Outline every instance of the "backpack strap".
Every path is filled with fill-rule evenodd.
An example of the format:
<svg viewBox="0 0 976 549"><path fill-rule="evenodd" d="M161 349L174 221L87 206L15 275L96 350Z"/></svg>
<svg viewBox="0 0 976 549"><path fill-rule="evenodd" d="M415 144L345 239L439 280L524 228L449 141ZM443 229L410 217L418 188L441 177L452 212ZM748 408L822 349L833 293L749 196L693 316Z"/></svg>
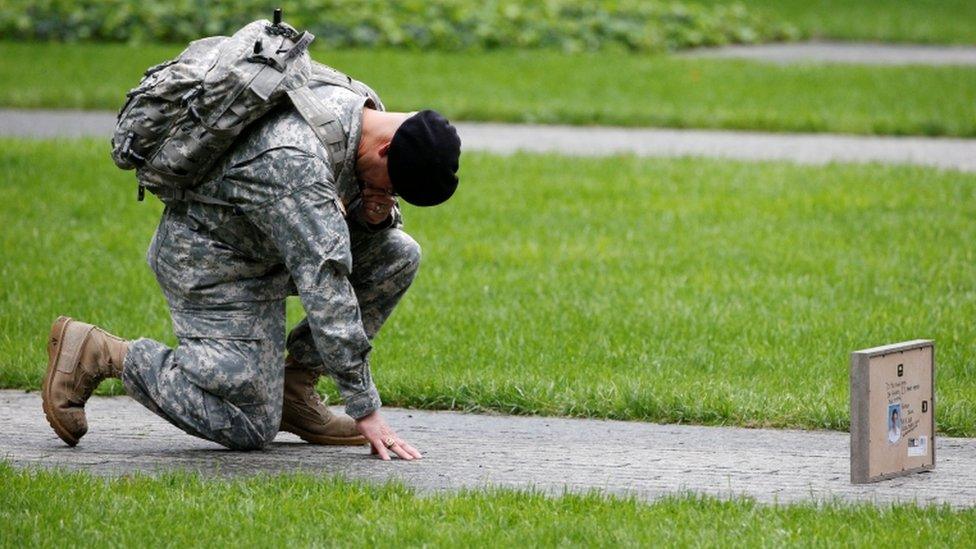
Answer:
<svg viewBox="0 0 976 549"><path fill-rule="evenodd" d="M363 95L362 90L357 89L355 82L351 77L331 67L324 65L313 60L312 63L312 73L309 79L310 83L324 84L341 87L353 92L359 95Z"/></svg>
<svg viewBox="0 0 976 549"><path fill-rule="evenodd" d="M325 147L331 164L336 171L336 176L340 172L346 159L347 149L347 135L337 115L320 100L315 95L306 85L288 92L289 97L298 111Z"/></svg>
<svg viewBox="0 0 976 549"><path fill-rule="evenodd" d="M154 194L161 199L165 199L174 201L195 202L231 208L238 214L244 213L239 206L210 196L198 193L188 189L179 189L171 187L145 187L140 184L140 195L143 188L148 188Z"/></svg>
<svg viewBox="0 0 976 549"><path fill-rule="evenodd" d="M385 107L375 91L361 82L331 67L312 60L312 73L309 79L309 86L314 88L313 84L335 86L344 88L356 94L367 98L372 104L371 108L382 111L386 110Z"/></svg>

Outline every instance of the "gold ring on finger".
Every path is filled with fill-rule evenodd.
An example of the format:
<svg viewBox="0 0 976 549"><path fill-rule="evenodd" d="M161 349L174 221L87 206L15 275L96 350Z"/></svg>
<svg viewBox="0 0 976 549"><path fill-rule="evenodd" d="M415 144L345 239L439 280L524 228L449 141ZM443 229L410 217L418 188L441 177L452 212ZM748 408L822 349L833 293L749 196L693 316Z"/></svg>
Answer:
<svg viewBox="0 0 976 549"><path fill-rule="evenodd" d="M387 437L382 440L382 442L385 447L389 449L396 445L396 440L392 437Z"/></svg>

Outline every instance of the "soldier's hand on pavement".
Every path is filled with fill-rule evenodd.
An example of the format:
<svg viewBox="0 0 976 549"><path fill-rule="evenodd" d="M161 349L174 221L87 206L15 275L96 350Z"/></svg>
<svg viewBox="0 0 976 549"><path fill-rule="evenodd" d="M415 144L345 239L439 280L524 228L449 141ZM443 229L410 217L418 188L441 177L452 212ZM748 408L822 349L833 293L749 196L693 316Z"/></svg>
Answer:
<svg viewBox="0 0 976 549"><path fill-rule="evenodd" d="M409 460L418 459L422 457L421 453L400 437L388 426L378 410L357 420L357 427L362 435L370 442L372 455L378 454L381 459L390 460L390 450L402 459Z"/></svg>
<svg viewBox="0 0 976 549"><path fill-rule="evenodd" d="M362 210L361 215L366 222L373 225L381 223L387 219L393 207L396 203L394 196L388 192L384 190L372 188L367 186L362 190Z"/></svg>

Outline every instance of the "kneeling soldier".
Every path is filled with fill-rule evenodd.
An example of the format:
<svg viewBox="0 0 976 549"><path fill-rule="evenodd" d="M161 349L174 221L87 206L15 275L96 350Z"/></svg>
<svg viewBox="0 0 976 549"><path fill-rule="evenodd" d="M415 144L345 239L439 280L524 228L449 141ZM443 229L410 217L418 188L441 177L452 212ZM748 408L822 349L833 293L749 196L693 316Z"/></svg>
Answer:
<svg viewBox="0 0 976 549"><path fill-rule="evenodd" d="M280 428L315 444L371 444L373 452L388 460L390 451L407 460L422 455L393 431L380 416L380 397L372 380L368 359L372 340L412 282L420 260L420 246L403 230L396 195L415 205L430 206L446 201L456 189L460 142L454 126L433 110L412 114L383 112L374 93L361 95L342 87L324 85L312 88L316 96L339 115L349 154L333 162L316 134L293 108L276 110L249 128L196 192L232 204L233 208L197 201L169 200L146 257L167 299L179 344L175 349L150 339L123 341L92 325L62 317L55 322L48 341L49 363L43 386L43 408L51 426L67 444L74 446L87 431L84 405L101 380L120 377L129 396L186 432L235 449L259 449L271 442ZM349 417L333 415L316 394L315 383L324 372L335 378ZM308 316L285 337L285 297L298 294Z"/></svg>

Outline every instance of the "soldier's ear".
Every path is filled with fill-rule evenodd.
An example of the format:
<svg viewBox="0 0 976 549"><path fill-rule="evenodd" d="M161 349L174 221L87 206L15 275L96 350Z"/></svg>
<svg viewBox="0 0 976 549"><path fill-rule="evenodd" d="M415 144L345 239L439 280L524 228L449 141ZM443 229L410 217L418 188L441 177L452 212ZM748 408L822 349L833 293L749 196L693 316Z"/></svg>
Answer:
<svg viewBox="0 0 976 549"><path fill-rule="evenodd" d="M386 142L385 144L381 146L378 150L378 154L380 158L384 158L388 156L389 151L390 147L390 142Z"/></svg>

